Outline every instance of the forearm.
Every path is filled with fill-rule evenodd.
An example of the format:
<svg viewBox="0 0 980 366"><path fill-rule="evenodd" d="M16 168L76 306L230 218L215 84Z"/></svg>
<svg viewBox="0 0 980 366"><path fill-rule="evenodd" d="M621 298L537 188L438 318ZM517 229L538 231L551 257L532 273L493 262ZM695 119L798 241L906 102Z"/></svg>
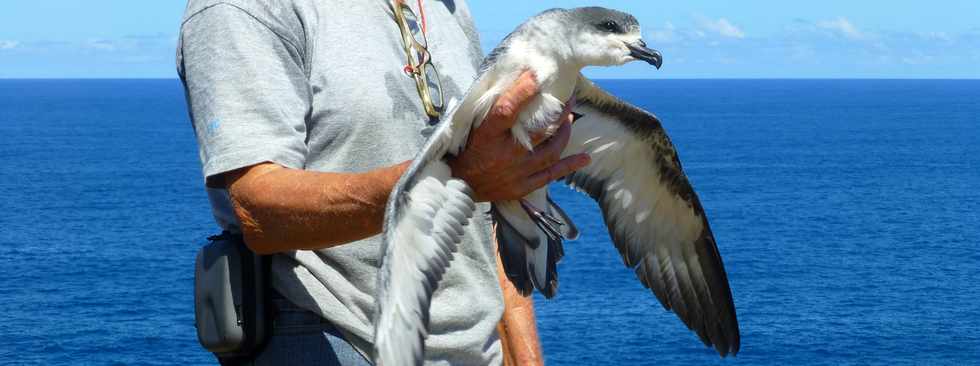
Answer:
<svg viewBox="0 0 980 366"><path fill-rule="evenodd" d="M392 188L409 165L405 163L361 173L325 173L283 168L273 164L262 164L229 174L226 181L238 217L241 222L246 243L256 252L265 254L302 249L321 249L370 237L381 232L385 205Z"/></svg>
<svg viewBox="0 0 980 366"><path fill-rule="evenodd" d="M532 296L522 296L507 278L498 254L497 272L504 299L505 309L500 324L498 328L503 346L506 365L543 365L543 357L537 330Z"/></svg>

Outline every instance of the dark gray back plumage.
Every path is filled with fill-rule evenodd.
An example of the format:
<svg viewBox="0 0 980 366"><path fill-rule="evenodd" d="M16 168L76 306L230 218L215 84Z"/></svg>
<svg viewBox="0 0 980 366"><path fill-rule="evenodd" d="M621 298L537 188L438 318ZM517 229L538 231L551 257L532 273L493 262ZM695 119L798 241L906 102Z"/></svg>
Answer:
<svg viewBox="0 0 980 366"><path fill-rule="evenodd" d="M484 59L482 63L479 71L481 74L485 72L495 64L500 56L506 53L510 46L513 40L528 32L529 26L539 19L545 17L553 16L569 11L565 9L553 8L542 12L526 21L520 25L513 31L506 36Z"/></svg>

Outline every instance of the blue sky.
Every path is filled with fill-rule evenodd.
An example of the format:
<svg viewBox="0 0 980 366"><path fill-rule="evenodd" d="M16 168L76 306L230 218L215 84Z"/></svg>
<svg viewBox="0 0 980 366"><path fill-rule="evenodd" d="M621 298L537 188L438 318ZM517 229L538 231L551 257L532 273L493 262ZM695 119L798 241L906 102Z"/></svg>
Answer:
<svg viewBox="0 0 980 366"><path fill-rule="evenodd" d="M470 5L483 39L483 48L488 50L524 19L546 8L599 5L631 12L640 20L648 43L665 54L665 68L657 72L641 65L588 70L591 77L620 78L980 78L980 0L887 1L827 0L816 2L765 1L757 0L725 1L711 0L657 1L622 0L553 1L472 0ZM0 78L23 77L174 77L173 50L184 0L135 1L131 0L36 0L32 1L5 1L0 16Z"/></svg>

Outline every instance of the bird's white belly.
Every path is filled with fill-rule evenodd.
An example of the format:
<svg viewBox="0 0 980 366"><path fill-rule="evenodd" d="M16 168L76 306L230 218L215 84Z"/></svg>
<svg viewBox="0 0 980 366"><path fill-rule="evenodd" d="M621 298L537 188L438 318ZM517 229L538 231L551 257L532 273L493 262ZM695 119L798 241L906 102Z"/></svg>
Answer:
<svg viewBox="0 0 980 366"><path fill-rule="evenodd" d="M542 93L527 105L520 115L517 123L512 128L512 134L518 141L529 150L533 150L533 146L529 135L540 132L544 132L547 137L555 132L560 125L559 117L564 109L565 103L556 97L550 94Z"/></svg>
<svg viewBox="0 0 980 366"><path fill-rule="evenodd" d="M548 56L541 54L535 47L523 42L516 42L510 46L512 50L508 58L501 60L499 70L511 70L512 77L516 78L519 74L512 70L531 70L537 79L540 94L527 104L520 113L518 121L512 129L512 133L518 142L530 150L534 150L529 135L542 131L548 136L554 133L560 125L559 117L564 108L567 101L572 98L579 78L581 68L557 63ZM498 80L506 80L511 78L501 78Z"/></svg>

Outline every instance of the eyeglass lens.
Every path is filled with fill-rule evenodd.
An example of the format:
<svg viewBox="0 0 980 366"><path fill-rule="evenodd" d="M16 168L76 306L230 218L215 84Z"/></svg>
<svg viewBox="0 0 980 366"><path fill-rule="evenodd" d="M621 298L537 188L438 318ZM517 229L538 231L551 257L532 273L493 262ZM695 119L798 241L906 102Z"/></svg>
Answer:
<svg viewBox="0 0 980 366"><path fill-rule="evenodd" d="M443 94L440 77L434 65L430 62L425 69L426 82L430 99L437 110L441 110L444 105Z"/></svg>
<svg viewBox="0 0 980 366"><path fill-rule="evenodd" d="M424 47L427 47L426 39L422 31L421 25L417 17L413 11L407 5L403 4L401 7L401 9L407 25L414 39L420 44Z"/></svg>

